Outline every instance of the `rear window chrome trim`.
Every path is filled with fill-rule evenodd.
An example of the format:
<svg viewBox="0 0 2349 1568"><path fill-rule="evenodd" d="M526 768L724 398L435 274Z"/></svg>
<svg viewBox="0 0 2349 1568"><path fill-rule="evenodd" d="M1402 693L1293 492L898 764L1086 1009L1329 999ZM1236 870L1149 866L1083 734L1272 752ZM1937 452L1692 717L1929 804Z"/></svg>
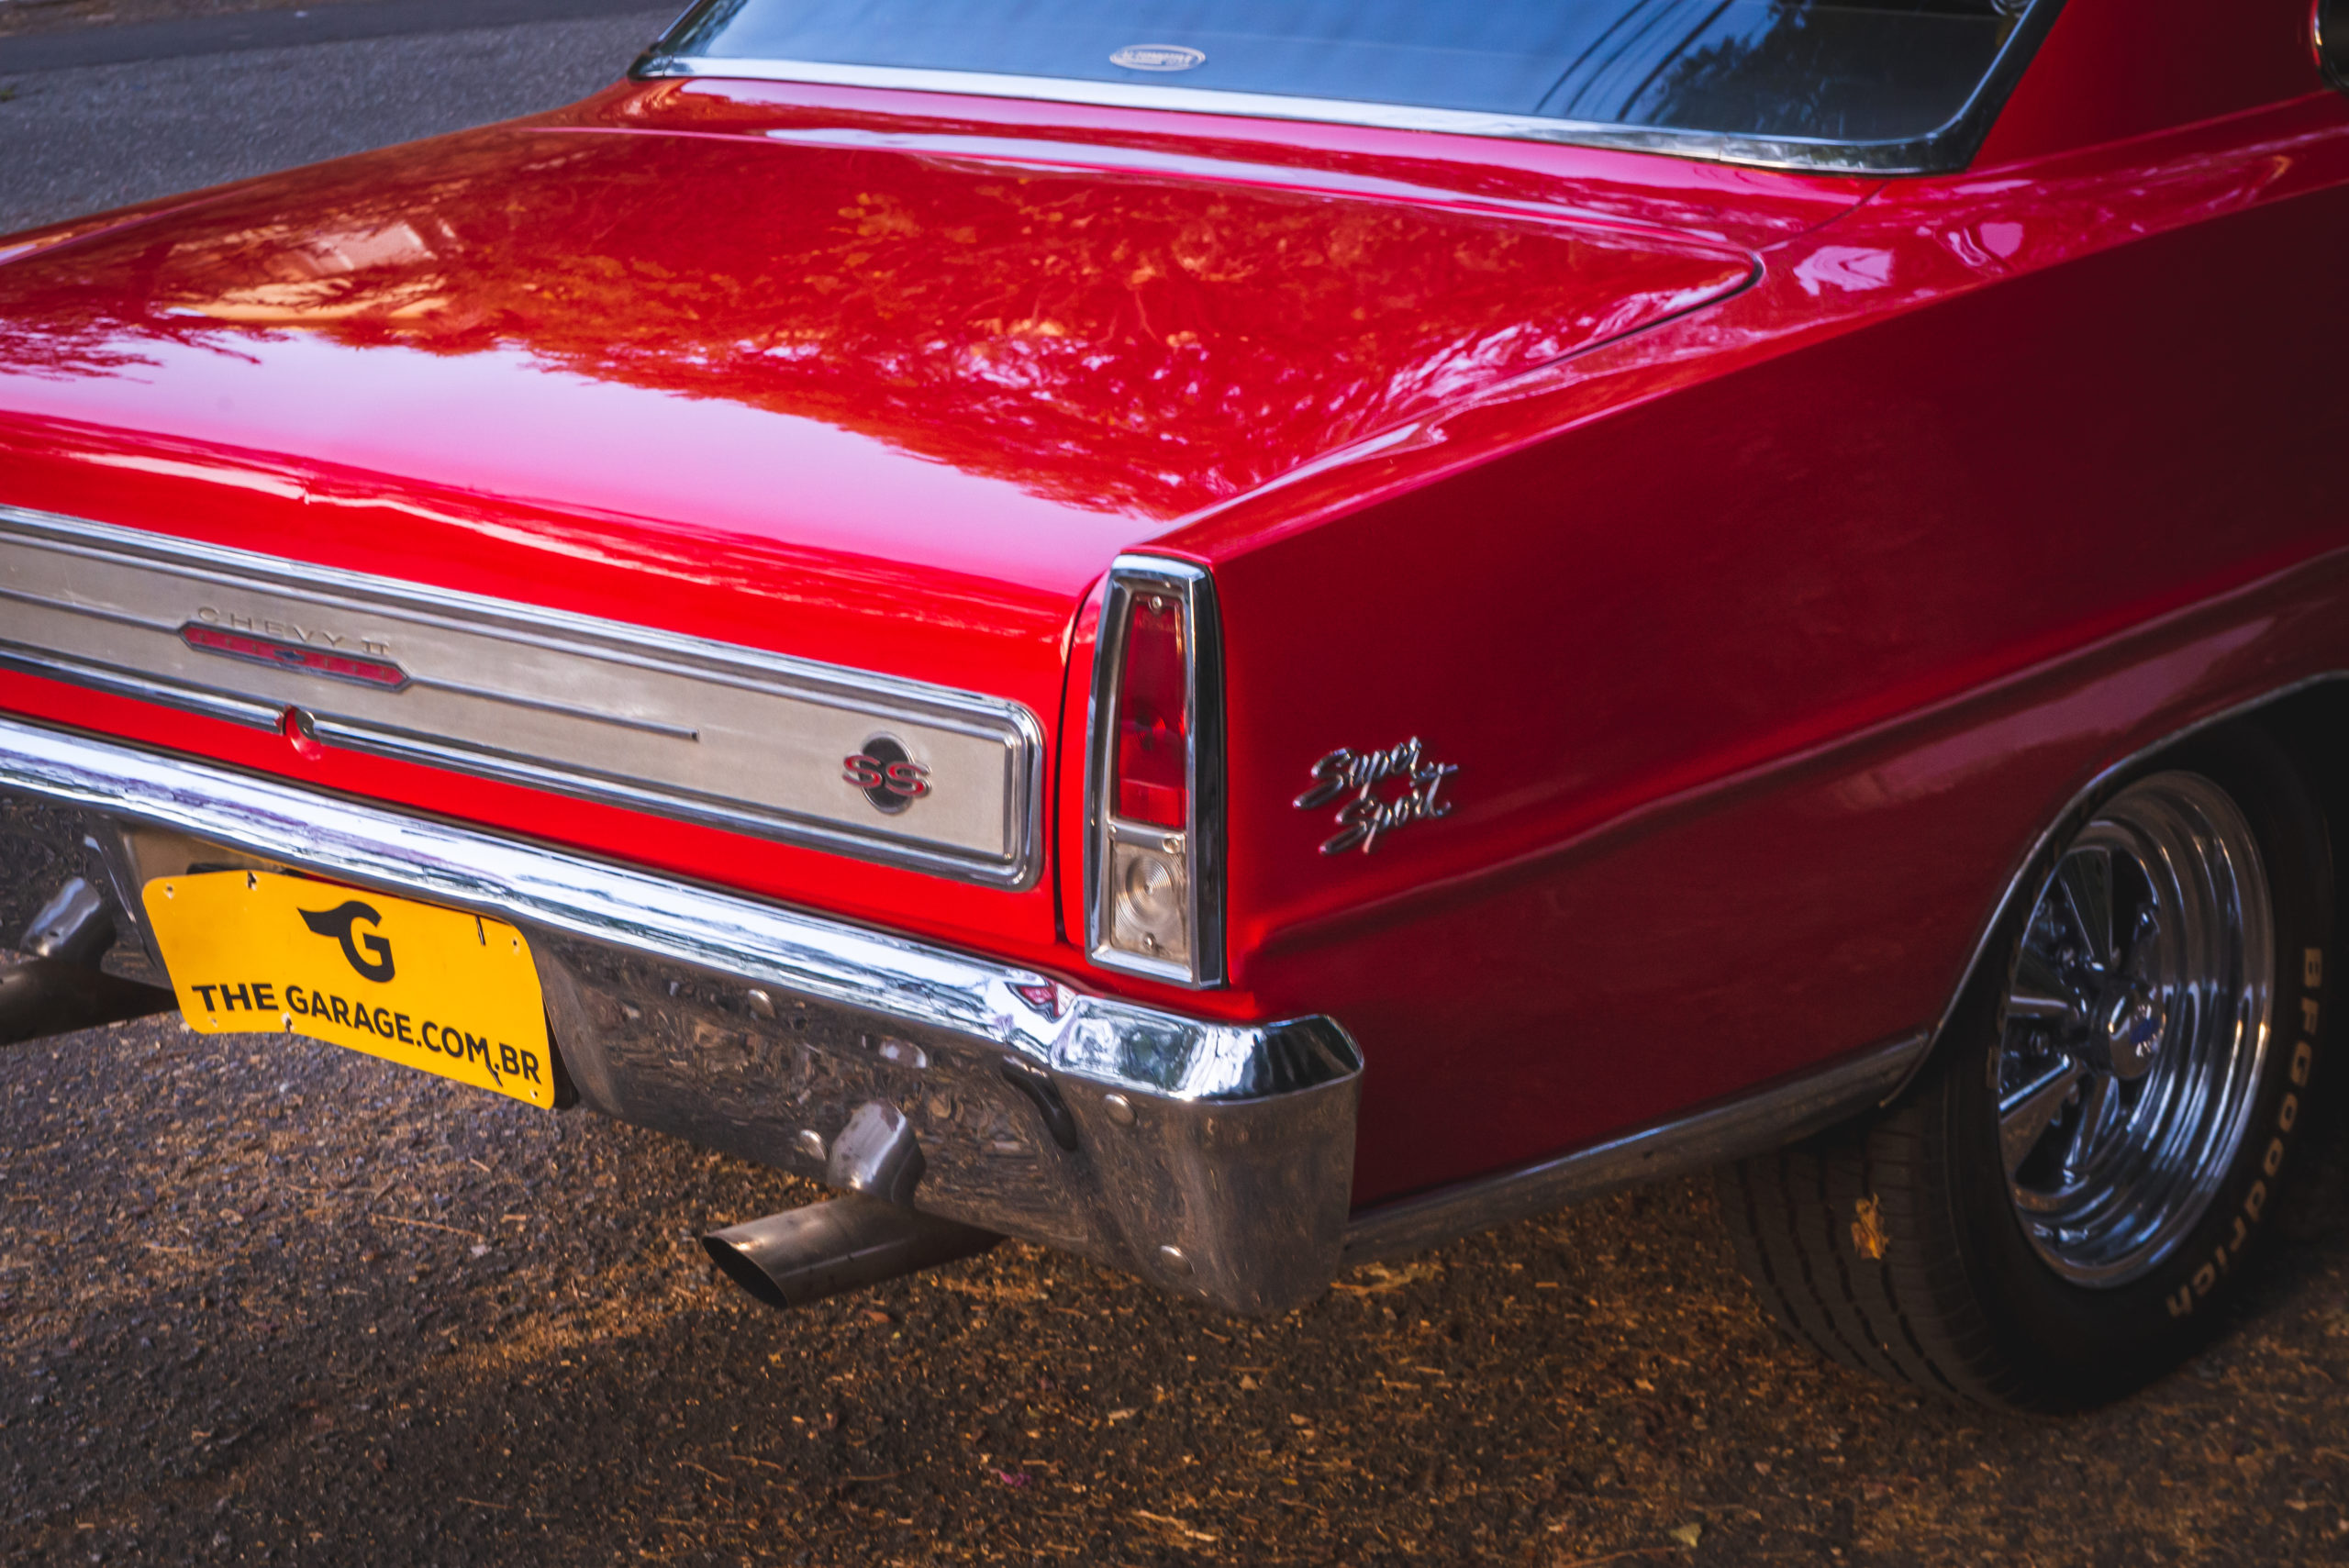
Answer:
<svg viewBox="0 0 2349 1568"><path fill-rule="evenodd" d="M657 43L629 69L633 80L731 79L968 95L1432 132L1616 150L1801 172L1884 175L1951 172L1967 166L2065 1L2037 0L2025 11L1971 97L1952 119L1923 137L1869 142L1718 133L1407 105L1052 77L786 59L744 59L666 54Z"/></svg>

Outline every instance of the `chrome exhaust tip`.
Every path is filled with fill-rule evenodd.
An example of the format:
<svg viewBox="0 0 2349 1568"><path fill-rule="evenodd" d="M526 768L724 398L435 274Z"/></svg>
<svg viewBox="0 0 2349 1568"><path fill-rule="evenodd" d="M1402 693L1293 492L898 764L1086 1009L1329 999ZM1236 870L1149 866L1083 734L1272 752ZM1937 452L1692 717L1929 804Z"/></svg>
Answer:
<svg viewBox="0 0 2349 1568"><path fill-rule="evenodd" d="M1003 1239L996 1233L913 1212L879 1198L853 1194L704 1234L701 1244L719 1268L757 1299L779 1309L799 1306L987 1251Z"/></svg>

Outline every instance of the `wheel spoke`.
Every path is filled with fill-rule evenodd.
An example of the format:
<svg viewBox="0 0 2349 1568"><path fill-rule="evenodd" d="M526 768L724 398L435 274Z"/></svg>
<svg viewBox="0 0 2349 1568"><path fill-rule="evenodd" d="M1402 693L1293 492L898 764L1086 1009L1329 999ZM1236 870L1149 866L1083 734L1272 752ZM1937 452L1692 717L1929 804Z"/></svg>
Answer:
<svg viewBox="0 0 2349 1568"><path fill-rule="evenodd" d="M2080 1005L2073 991L2051 963L2027 942L2020 953L2007 1007L2010 1018L2036 1018L2060 1022L2074 1019Z"/></svg>
<svg viewBox="0 0 2349 1568"><path fill-rule="evenodd" d="M2110 851L2091 845L2066 855L2058 869L2057 881L2063 890L2067 913L2085 943L2092 962L2100 970L2110 968L2113 957L2112 901L2112 870Z"/></svg>
<svg viewBox="0 0 2349 1568"><path fill-rule="evenodd" d="M2031 1019L2059 1023L2066 1022L2073 1018L2074 1004L2068 997L2027 990L2019 985L2009 995L2008 1001L2008 1016L2009 1019Z"/></svg>
<svg viewBox="0 0 2349 1568"><path fill-rule="evenodd" d="M2068 1187L2077 1184L2103 1139L2119 1102L2117 1081L2108 1073L2097 1073L2082 1086L2079 1114L2061 1162L2063 1185Z"/></svg>
<svg viewBox="0 0 2349 1568"><path fill-rule="evenodd" d="M2066 1059L2039 1079L2001 1100L1999 1107L1999 1140L2007 1171L2010 1178L2044 1136L2064 1107L2074 1087L2088 1073L2083 1062Z"/></svg>

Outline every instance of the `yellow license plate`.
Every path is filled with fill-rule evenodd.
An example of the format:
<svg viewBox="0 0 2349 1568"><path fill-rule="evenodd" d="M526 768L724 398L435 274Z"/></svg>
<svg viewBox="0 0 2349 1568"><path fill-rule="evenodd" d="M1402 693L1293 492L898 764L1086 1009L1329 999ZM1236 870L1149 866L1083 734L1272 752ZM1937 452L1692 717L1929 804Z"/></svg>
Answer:
<svg viewBox="0 0 2349 1568"><path fill-rule="evenodd" d="M144 884L143 901L186 1022L203 1032L284 1030L347 1047L551 1108L553 1104L553 1069L538 977L521 932L505 923L453 910L285 874L235 871L159 878Z"/></svg>

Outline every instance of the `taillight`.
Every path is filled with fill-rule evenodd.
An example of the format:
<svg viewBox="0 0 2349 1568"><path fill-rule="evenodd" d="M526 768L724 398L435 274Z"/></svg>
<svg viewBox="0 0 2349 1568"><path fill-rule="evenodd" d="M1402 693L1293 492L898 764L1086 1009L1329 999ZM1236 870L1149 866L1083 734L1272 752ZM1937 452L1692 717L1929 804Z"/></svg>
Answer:
<svg viewBox="0 0 2349 1568"><path fill-rule="evenodd" d="M1183 604L1172 595L1147 591L1130 597L1117 699L1117 742L1114 762L1116 816L1124 820L1177 829L1186 827L1190 730L1188 681Z"/></svg>
<svg viewBox="0 0 2349 1568"><path fill-rule="evenodd" d="M1087 799L1087 946L1093 959L1104 964L1199 987L1221 983L1221 651L1211 579L1197 567L1173 562L1122 556L1113 566L1106 591L1095 673Z"/></svg>

